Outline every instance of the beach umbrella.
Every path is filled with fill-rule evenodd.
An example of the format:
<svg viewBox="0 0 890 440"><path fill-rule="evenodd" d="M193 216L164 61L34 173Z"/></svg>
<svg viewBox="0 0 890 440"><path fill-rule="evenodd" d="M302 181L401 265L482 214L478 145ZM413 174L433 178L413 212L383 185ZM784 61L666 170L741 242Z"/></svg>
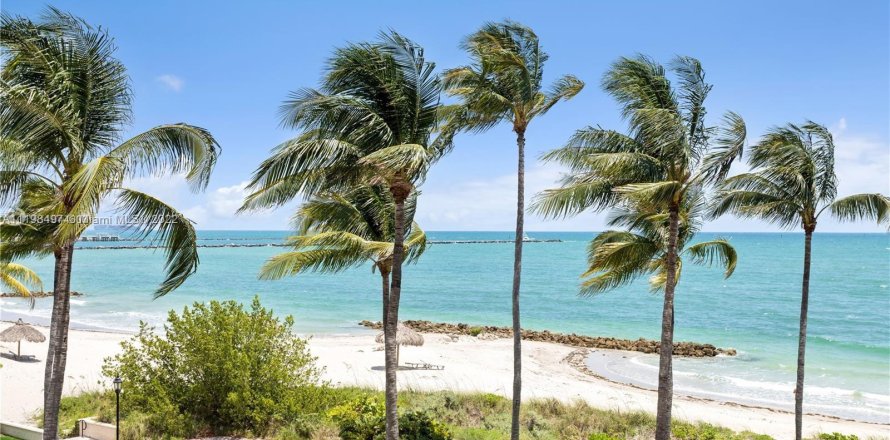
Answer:
<svg viewBox="0 0 890 440"><path fill-rule="evenodd" d="M12 326L0 333L0 341L7 342L17 342L18 344L17 357L20 357L20 349L22 340L35 343L44 342L46 338L40 331L23 322L20 317L17 322Z"/></svg>
<svg viewBox="0 0 890 440"><path fill-rule="evenodd" d="M399 349L402 345L415 346L422 346L424 343L424 339L422 335L400 322L399 322L397 326L396 342ZM384 343L384 333L379 333L375 340L378 343ZM397 351L396 361L398 365L399 351Z"/></svg>

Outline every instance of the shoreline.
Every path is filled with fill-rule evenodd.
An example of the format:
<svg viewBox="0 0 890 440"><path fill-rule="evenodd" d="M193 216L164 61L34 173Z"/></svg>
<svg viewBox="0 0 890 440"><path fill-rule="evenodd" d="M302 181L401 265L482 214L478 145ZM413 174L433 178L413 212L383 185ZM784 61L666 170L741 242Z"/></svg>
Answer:
<svg viewBox="0 0 890 440"><path fill-rule="evenodd" d="M512 353L512 341L503 339L485 340L470 336L455 336L438 333L423 333L426 340L424 346L407 348L402 352L404 361L416 360L445 365L444 371L399 370L400 389L449 390L457 392L488 392L509 397L512 380L512 363L503 361ZM526 341L524 353L524 400L554 398L564 401L583 400L602 409L622 411L651 411L655 408L656 392L644 388L609 380L579 368L578 363L584 364L587 352L570 346L550 342ZM336 386L356 386L383 389L382 354L372 332L362 334L342 335L317 334L309 336L310 350L324 369L323 378ZM674 404L677 419L706 422L740 431L745 429L782 439L793 436L793 415L783 410L675 394ZM129 333L71 329L69 341L69 363L66 375L65 396L103 388L100 370L103 358L119 352L119 343L129 337ZM28 415L39 409L43 375L43 362L23 363L3 357L2 362L2 411L4 420L27 422ZM831 416L807 414L805 425L809 433L839 432L867 437L890 438L890 424L848 420ZM22 351L42 359L46 349L46 342L39 344L23 343ZM2 343L3 351L10 350L14 344ZM0 321L0 329L12 324ZM8 396L25 396L14 400ZM47 328L38 326L45 333Z"/></svg>
<svg viewBox="0 0 890 440"><path fill-rule="evenodd" d="M589 367L587 361L591 355L597 351L579 347L562 360L580 372L600 380L623 386L630 387L644 391L656 392L658 390L628 381L617 380L598 373ZM723 405L732 405L755 410L764 410L786 414L790 417L794 417L794 412L786 409L763 405L753 404L692 395L680 392L674 392L674 398L697 400ZM843 422L862 423L885 427L890 435L890 421L883 423L812 412L805 412L804 416L818 417ZM622 350L597 349L601 351L613 351L612 355L621 354Z"/></svg>

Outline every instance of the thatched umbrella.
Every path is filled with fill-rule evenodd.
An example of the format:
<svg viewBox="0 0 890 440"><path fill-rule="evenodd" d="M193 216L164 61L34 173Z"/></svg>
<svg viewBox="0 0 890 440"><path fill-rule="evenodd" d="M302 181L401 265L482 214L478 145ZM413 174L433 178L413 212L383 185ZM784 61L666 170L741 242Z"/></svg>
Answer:
<svg viewBox="0 0 890 440"><path fill-rule="evenodd" d="M7 342L18 342L18 348L16 358L20 357L20 353L21 341L24 340L35 343L44 342L46 338L40 331L23 322L20 317L17 322L12 326L0 333L0 341Z"/></svg>
<svg viewBox="0 0 890 440"><path fill-rule="evenodd" d="M404 345L415 346L421 346L424 344L424 340L423 336L404 324L399 322L397 326L396 342L397 346L396 365L398 365L399 353L400 346ZM384 343L384 333L379 333L375 340L378 343Z"/></svg>

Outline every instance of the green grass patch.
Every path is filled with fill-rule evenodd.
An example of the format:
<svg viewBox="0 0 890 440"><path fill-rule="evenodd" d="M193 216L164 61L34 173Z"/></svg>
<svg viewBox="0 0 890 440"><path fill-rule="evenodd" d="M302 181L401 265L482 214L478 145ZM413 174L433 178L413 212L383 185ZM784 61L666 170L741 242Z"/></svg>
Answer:
<svg viewBox="0 0 890 440"><path fill-rule="evenodd" d="M531 400L523 405L521 434L523 439L575 439L604 440L653 438L654 434L655 417L645 412L620 412L597 409L582 401L567 403L552 399ZM510 438L510 400L493 394L474 393L402 391L399 396L400 414L421 414L447 430L454 440L497 440ZM346 387L342 388L321 388L317 391L325 395L324 404L318 406L315 412L291 419L278 421L265 438L272 440L333 440L341 438L341 427L338 422L343 407L368 398L383 402L383 393L372 390ZM70 435L79 418L93 416L105 421L112 421L114 408L114 393L87 393L79 396L62 398L61 418L67 429L64 433ZM768 440L772 437L749 432L737 432L710 424L675 421L673 428L674 438L678 440ZM178 438L170 433L152 431L147 424L148 416L129 410L122 419L122 439L158 439ZM849 437L829 437L833 440Z"/></svg>

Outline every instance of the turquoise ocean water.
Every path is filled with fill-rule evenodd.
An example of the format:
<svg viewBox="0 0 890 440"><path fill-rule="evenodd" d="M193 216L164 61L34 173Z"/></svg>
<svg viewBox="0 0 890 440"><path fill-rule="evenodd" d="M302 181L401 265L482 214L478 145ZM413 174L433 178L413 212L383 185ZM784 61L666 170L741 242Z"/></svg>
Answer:
<svg viewBox="0 0 890 440"><path fill-rule="evenodd" d="M740 254L735 276L725 281L719 269L687 265L676 292L676 338L739 349L738 357L678 360L675 370L679 392L791 409L796 356L803 235L792 233L733 233L729 234L699 234L698 241L720 236L729 238ZM201 248L201 268L181 289L154 301L151 293L163 277L163 252L145 249L79 250L75 252L72 288L86 295L72 300L72 326L133 330L141 320L159 324L169 310L209 299L248 301L255 295L278 314L293 314L302 333L344 333L365 331L355 324L361 319L380 319L380 278L366 266L333 275L309 274L279 281L257 281L256 274L263 261L285 248L263 247ZM814 241L807 370L807 411L890 424L890 234L816 234ZM559 243L527 243L523 267L522 311L524 328L627 338L659 338L662 297L649 293L645 280L590 299L577 296L578 275L584 271L587 243L595 233L529 232L531 238L564 240ZM509 326L512 244L432 244L420 263L405 268L401 318ZM288 233L279 231L203 231L198 233L202 244L279 243ZM644 384L654 383L655 356L632 356L625 361L608 365L609 376ZM2 299L4 320L19 314L48 318L51 299L40 299L32 311L23 300ZM427 232L431 240L512 239L512 232L433 232ZM53 260L26 261L51 286ZM128 245L133 243L82 243L81 246Z"/></svg>

